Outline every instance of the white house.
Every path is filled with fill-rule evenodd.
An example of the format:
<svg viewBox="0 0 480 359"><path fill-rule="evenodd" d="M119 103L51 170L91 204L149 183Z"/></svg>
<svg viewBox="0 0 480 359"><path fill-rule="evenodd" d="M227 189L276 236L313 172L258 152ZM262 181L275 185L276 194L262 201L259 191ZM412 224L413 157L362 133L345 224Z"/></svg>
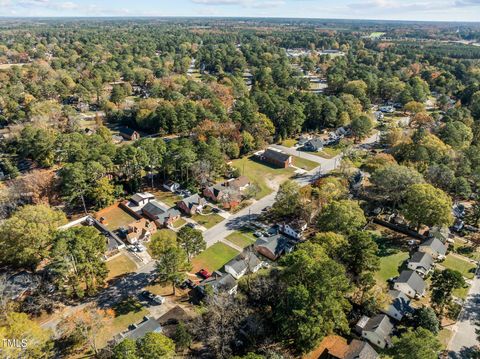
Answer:
<svg viewBox="0 0 480 359"><path fill-rule="evenodd" d="M180 188L180 184L173 181L168 181L163 184L163 188L171 192L175 192L176 191Z"/></svg>
<svg viewBox="0 0 480 359"><path fill-rule="evenodd" d="M303 233L307 227L307 223L303 221L295 221L297 222L292 222L288 224L282 224L279 226L280 232L288 236L296 239L299 240L303 238Z"/></svg>
<svg viewBox="0 0 480 359"><path fill-rule="evenodd" d="M440 259L445 258L445 257L447 250L447 245L443 243L440 239L433 237L431 238L430 238L424 242L419 246L419 251L422 252L430 254L434 259Z"/></svg>
<svg viewBox="0 0 480 359"><path fill-rule="evenodd" d="M374 345L381 348L390 347L391 345L391 338L390 336L393 330L394 326L388 316L384 314L380 314L370 318L364 315L356 325L357 331L361 332L362 337L364 338Z"/></svg>
<svg viewBox="0 0 480 359"><path fill-rule="evenodd" d="M239 255L227 263L224 268L226 272L232 275L237 280L249 272L254 273L258 271L262 267L263 263L254 253L246 253L244 252Z"/></svg>
<svg viewBox="0 0 480 359"><path fill-rule="evenodd" d="M149 202L155 199L155 197L153 194L146 192L135 193L131 198L131 202L133 202L135 206L137 206L141 207L145 205Z"/></svg>
<svg viewBox="0 0 480 359"><path fill-rule="evenodd" d="M403 292L396 290L390 290L388 293L391 299L391 302L380 310L385 314L394 319L400 321L403 317L403 316L412 311L412 309L409 304L411 300Z"/></svg>
<svg viewBox="0 0 480 359"><path fill-rule="evenodd" d="M432 256L428 253L422 252L417 252L412 255L412 256L408 262L408 263L407 267L412 270L416 271L422 276L424 276L429 273L432 268L433 268L434 261Z"/></svg>
<svg viewBox="0 0 480 359"><path fill-rule="evenodd" d="M394 284L394 289L398 290L402 292L411 298L421 297L425 294L426 285L424 281L417 272L410 270L403 270Z"/></svg>

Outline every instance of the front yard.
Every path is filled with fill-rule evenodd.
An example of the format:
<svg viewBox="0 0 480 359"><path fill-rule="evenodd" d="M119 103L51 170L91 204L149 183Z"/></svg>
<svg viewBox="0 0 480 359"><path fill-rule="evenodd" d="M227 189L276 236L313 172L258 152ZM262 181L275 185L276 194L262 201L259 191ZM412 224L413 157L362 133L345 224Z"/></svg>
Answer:
<svg viewBox="0 0 480 359"><path fill-rule="evenodd" d="M101 210L101 211L97 212L96 217L97 219L104 218L104 222L103 223L109 230L113 231L122 227L124 227L131 223L136 221L137 219L121 208L116 204Z"/></svg>
<svg viewBox="0 0 480 359"><path fill-rule="evenodd" d="M217 214L213 213L205 215L201 214L196 214L191 217L191 219L198 223L199 225L203 226L208 229L214 226L224 220L225 218Z"/></svg>
<svg viewBox="0 0 480 359"><path fill-rule="evenodd" d="M224 243L218 242L207 249L191 260L193 268L192 271L194 273L198 272L202 268L206 269L211 272L220 269L228 262L240 253Z"/></svg>
<svg viewBox="0 0 480 359"><path fill-rule="evenodd" d="M293 165L302 169L309 171L321 165L318 164L318 163L304 158L296 156L293 156Z"/></svg>
<svg viewBox="0 0 480 359"><path fill-rule="evenodd" d="M451 253L446 256L445 261L441 262L440 265L446 268L459 271L465 278L472 279L474 276L474 272L476 265L455 255Z"/></svg>
<svg viewBox="0 0 480 359"><path fill-rule="evenodd" d="M107 280L110 280L114 278L125 274L134 272L137 268L136 264L125 254L123 253L106 262L106 264L108 271L108 275Z"/></svg>
<svg viewBox="0 0 480 359"><path fill-rule="evenodd" d="M243 248L247 247L252 244L255 243L255 238L251 233L247 232L234 231L236 232L232 233L226 237L226 240L238 246Z"/></svg>
<svg viewBox="0 0 480 359"><path fill-rule="evenodd" d="M341 153L341 150L330 147L324 147L322 151L318 152L308 152L315 155L326 159L330 159L335 157Z"/></svg>
<svg viewBox="0 0 480 359"><path fill-rule="evenodd" d="M290 147L288 148L294 147L297 142L297 140L295 139L288 139L281 141L281 143L280 144L285 147Z"/></svg>
<svg viewBox="0 0 480 359"><path fill-rule="evenodd" d="M291 168L276 168L256 161L249 157L245 157L233 161L233 167L238 168L241 174L247 176L251 182L256 184L259 188L259 191L255 197L257 200L262 198L273 192L272 188L269 185L268 181L274 181L278 183L281 183L288 179L294 173L295 169Z"/></svg>

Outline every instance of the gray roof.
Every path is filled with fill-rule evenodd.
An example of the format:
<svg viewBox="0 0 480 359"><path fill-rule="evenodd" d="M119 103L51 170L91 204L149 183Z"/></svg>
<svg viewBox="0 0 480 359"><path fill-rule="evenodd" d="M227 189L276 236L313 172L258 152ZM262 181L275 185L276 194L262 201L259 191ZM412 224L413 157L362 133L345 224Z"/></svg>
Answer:
<svg viewBox="0 0 480 359"><path fill-rule="evenodd" d="M442 255L445 255L447 251L447 247L442 241L437 238L432 237L427 240L420 245L420 247L429 247L434 251Z"/></svg>
<svg viewBox="0 0 480 359"><path fill-rule="evenodd" d="M282 235L279 234L274 236L265 238L266 237L261 237L255 242L255 246L261 246L266 248L272 253L278 256L289 249L293 246L289 239Z"/></svg>
<svg viewBox="0 0 480 359"><path fill-rule="evenodd" d="M377 352L373 348L371 345L364 341L354 339L349 345L347 352L345 354L344 359L377 359L379 356Z"/></svg>
<svg viewBox="0 0 480 359"><path fill-rule="evenodd" d="M251 271L262 262L261 261L254 253L242 253L227 263L225 266L229 266L233 268L235 272L239 273L246 269L247 269L247 264L248 262L248 266Z"/></svg>
<svg viewBox="0 0 480 359"><path fill-rule="evenodd" d="M428 271L432 266L434 262L433 258L430 254L422 252L417 252L412 255L412 256L409 261L409 263L415 263L423 268Z"/></svg>
<svg viewBox="0 0 480 359"><path fill-rule="evenodd" d="M148 333L152 332L156 332L158 333L162 331L162 327L158 321L152 318L148 318L142 322L134 329L125 334L125 338L135 339L133 340L138 339L143 337Z"/></svg>
<svg viewBox="0 0 480 359"><path fill-rule="evenodd" d="M408 313L413 309L409 306L410 300L403 292L395 290L390 290L388 293L392 300L391 304L388 306L393 306L397 311L403 315L404 315Z"/></svg>
<svg viewBox="0 0 480 359"><path fill-rule="evenodd" d="M209 284L213 288L215 292L228 291L232 289L238 285L234 278L231 274L226 274L222 273L214 272L212 276L205 280L200 283L199 287L203 287Z"/></svg>
<svg viewBox="0 0 480 359"><path fill-rule="evenodd" d="M308 140L305 144L305 146L309 146L317 148L319 148L323 147L324 143L322 139L316 138L315 138Z"/></svg>
<svg viewBox="0 0 480 359"><path fill-rule="evenodd" d="M291 156L283 152L278 151L268 148L264 151L263 155L265 158L270 159L281 162L285 162L288 161Z"/></svg>
<svg viewBox="0 0 480 359"><path fill-rule="evenodd" d="M164 222L167 219L171 217L175 217L180 216L181 212L174 208L171 208L162 214L157 215L157 219Z"/></svg>
<svg viewBox="0 0 480 359"><path fill-rule="evenodd" d="M190 208L195 205L198 205L204 202L203 198L202 198L197 194L193 194L192 196L185 198L180 202L182 202L188 207Z"/></svg>
<svg viewBox="0 0 480 359"><path fill-rule="evenodd" d="M131 200L137 203L141 202L142 200L150 198L154 198L154 196L152 194L148 193L144 192L146 193L135 193L131 198Z"/></svg>
<svg viewBox="0 0 480 359"><path fill-rule="evenodd" d="M142 209L142 211L146 212L150 215L156 217L163 214L168 211L168 208L167 208L155 200L153 200L146 204Z"/></svg>
<svg viewBox="0 0 480 359"><path fill-rule="evenodd" d="M417 272L410 270L405 270L403 271L402 271L399 277L396 281L396 283L405 283L411 287L417 293L423 293L425 290L425 283L423 279L419 276Z"/></svg>
<svg viewBox="0 0 480 359"><path fill-rule="evenodd" d="M393 330L394 326L388 316L384 314L380 314L371 318L366 324L363 329L363 330L376 333L378 335L382 338L387 339L390 335Z"/></svg>

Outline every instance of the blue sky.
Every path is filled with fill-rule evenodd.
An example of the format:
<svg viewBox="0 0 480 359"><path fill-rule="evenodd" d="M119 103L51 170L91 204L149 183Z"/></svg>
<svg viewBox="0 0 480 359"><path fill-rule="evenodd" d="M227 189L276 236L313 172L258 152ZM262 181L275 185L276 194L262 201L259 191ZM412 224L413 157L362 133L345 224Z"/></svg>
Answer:
<svg viewBox="0 0 480 359"><path fill-rule="evenodd" d="M216 16L289 17L328 18L363 19L420 20L465 21L480 21L480 0L174 0L101 0L96 1L90 0L0 0L0 16Z"/></svg>

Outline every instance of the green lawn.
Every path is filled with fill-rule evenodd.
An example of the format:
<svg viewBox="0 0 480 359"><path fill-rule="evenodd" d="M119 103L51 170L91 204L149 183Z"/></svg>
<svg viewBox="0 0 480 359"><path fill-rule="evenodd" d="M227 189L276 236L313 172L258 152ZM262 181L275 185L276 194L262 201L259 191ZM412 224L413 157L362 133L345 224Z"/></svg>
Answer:
<svg viewBox="0 0 480 359"><path fill-rule="evenodd" d="M155 195L156 199L172 207L176 205L176 203L182 199L183 198L179 196L174 193L167 191L158 190L153 193Z"/></svg>
<svg viewBox="0 0 480 359"><path fill-rule="evenodd" d="M379 271L377 271L375 275L377 280L382 283L385 283L389 278L397 276L400 274L399 269L404 262L409 258L409 253L404 251L398 251L394 253L387 256L380 257L380 266Z"/></svg>
<svg viewBox="0 0 480 359"><path fill-rule="evenodd" d="M257 184L260 189L256 196L257 200L262 198L273 192L269 186L266 179L273 180L277 180L278 182L282 182L288 179L295 171L293 168L277 168L255 161L247 156L233 161L233 166L239 169L241 174L247 176L251 182Z"/></svg>
<svg viewBox="0 0 480 359"><path fill-rule="evenodd" d="M107 280L112 279L118 276L128 273L134 272L137 268L136 264L125 254L122 254L106 262L107 270L108 268L108 273Z"/></svg>
<svg viewBox="0 0 480 359"><path fill-rule="evenodd" d="M467 296L470 289L470 286L467 285L466 287L461 287L463 288L456 289L453 291L453 295L458 298L465 299Z"/></svg>
<svg viewBox="0 0 480 359"><path fill-rule="evenodd" d="M443 350L447 348L449 342L453 334L453 333L450 329L444 328L438 333L438 338L441 343L442 347Z"/></svg>
<svg viewBox="0 0 480 359"><path fill-rule="evenodd" d="M143 308L140 302L133 298L129 298L118 304L113 308L115 313L112 322L103 329L99 335L98 340L99 346L102 347L106 346L107 342L115 336L115 335L127 330L129 325L141 322L144 316L149 314L148 310Z"/></svg>
<svg viewBox="0 0 480 359"><path fill-rule="evenodd" d="M191 217L194 221L208 229L214 226L224 220L225 218L217 214L214 213L206 215L196 214Z"/></svg>
<svg viewBox="0 0 480 359"><path fill-rule="evenodd" d="M152 255L151 251L150 250L150 244L154 238L159 237L163 238L165 240L171 239L176 240L177 235L176 232L170 229L168 229L164 228L159 230L154 234L153 234L151 239L149 243L147 243L147 250L150 255Z"/></svg>
<svg viewBox="0 0 480 359"><path fill-rule="evenodd" d="M474 276L474 272L469 272L474 269L476 267L474 264L455 256L451 254L449 254L446 258L440 265L446 268L459 271L465 277L471 280Z"/></svg>
<svg viewBox="0 0 480 359"><path fill-rule="evenodd" d="M179 228L183 226L183 225L187 223L185 219L181 218L178 219L178 220L173 223L173 227L175 228Z"/></svg>
<svg viewBox="0 0 480 359"><path fill-rule="evenodd" d="M318 152L309 152L312 154L323 158L330 159L335 157L341 153L341 150L330 147L324 147L322 151Z"/></svg>
<svg viewBox="0 0 480 359"><path fill-rule="evenodd" d="M312 161L301 157L293 156L293 165L295 166L303 169L309 171L319 166L321 166L316 162Z"/></svg>
<svg viewBox="0 0 480 359"><path fill-rule="evenodd" d="M192 260L193 272L195 273L203 268L211 272L220 269L229 261L239 254L239 252L227 245L218 241L217 243L207 249L194 258Z"/></svg>
<svg viewBox="0 0 480 359"><path fill-rule="evenodd" d="M289 147L289 148L294 147L294 146L297 142L297 140L295 139L287 139L285 140L284 140L280 143L282 146Z"/></svg>
<svg viewBox="0 0 480 359"><path fill-rule="evenodd" d="M253 235L249 235L249 234L236 231L235 232L226 237L226 240L240 247L244 248L254 243L255 241Z"/></svg>
<svg viewBox="0 0 480 359"><path fill-rule="evenodd" d="M454 252L459 254L465 257L475 260L480 260L480 251L479 251L475 248L469 244L457 238L456 240L455 238L455 243L453 244Z"/></svg>

